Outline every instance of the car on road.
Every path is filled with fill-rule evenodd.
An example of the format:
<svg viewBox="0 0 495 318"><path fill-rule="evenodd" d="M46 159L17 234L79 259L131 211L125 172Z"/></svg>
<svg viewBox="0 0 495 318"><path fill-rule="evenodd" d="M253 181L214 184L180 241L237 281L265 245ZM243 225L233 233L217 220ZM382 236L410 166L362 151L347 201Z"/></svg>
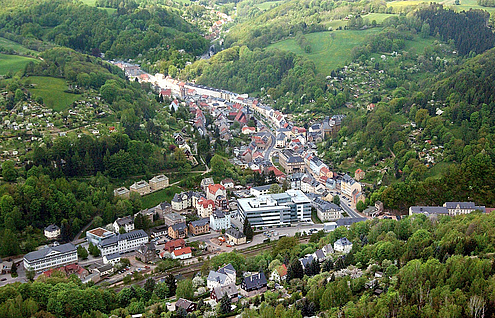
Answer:
<svg viewBox="0 0 495 318"><path fill-rule="evenodd" d="M352 204L348 204L349 208L351 205Z"/></svg>

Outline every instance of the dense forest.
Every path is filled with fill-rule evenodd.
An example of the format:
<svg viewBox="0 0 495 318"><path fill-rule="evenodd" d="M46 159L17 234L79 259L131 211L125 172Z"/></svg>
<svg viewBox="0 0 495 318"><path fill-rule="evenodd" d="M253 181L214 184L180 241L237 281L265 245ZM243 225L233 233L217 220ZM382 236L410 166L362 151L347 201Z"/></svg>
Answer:
<svg viewBox="0 0 495 318"><path fill-rule="evenodd" d="M494 252L495 217L490 214L474 213L456 217L443 216L437 219L429 219L422 214L399 220L372 220L354 224L348 229L342 226L329 234L321 232L313 234L308 243L301 244L295 237L286 237L272 243L271 250L249 257L235 252L222 254L205 261L197 277L176 282L170 274L161 283L137 273L131 277L130 283L146 279L143 287L135 285L125 287L120 291L82 284L76 276L65 278L55 273L50 279L41 276L34 283L18 283L0 288L0 316L5 317L28 317L35 315L41 317L106 317L111 314L120 317L140 313L148 317L187 317L182 311L168 312L165 304L180 297L195 301L198 305L195 316L221 316L225 314L240 314L244 317L300 317L318 314L330 317L474 317L491 316L495 311L493 300L495 267L490 255ZM210 295L195 296L195 291L204 291L205 279L210 269L214 270L227 263L231 263L239 274L245 271L263 271L267 277L275 269L284 264L288 267L287 280L282 282L289 296L284 296L269 283L270 289L262 295L239 301L234 312L228 311L223 300L214 308L205 304L204 298ZM298 259L342 237L346 237L354 244L348 255L335 254L321 264L314 262L304 270ZM168 262L159 263L158 272L167 267Z"/></svg>
<svg viewBox="0 0 495 318"><path fill-rule="evenodd" d="M117 14L110 14L106 11L69 0L59 0L55 1L46 1L28 8L5 13L0 16L0 35L20 43L24 43L24 39L33 39L52 42L57 45L69 47L82 52L98 56L103 52L107 59L120 59L135 58L139 55L153 62L168 56L171 50L182 50L195 56L203 53L208 47L207 41L197 33L193 26L184 21L177 13L166 8L155 6L148 9L142 9L130 4L119 8Z"/></svg>

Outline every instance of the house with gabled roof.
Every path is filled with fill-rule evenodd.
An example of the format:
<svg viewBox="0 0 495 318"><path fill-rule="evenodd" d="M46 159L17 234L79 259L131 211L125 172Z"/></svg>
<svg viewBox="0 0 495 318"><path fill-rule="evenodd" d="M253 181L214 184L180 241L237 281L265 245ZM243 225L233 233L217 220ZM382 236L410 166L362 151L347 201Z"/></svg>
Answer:
<svg viewBox="0 0 495 318"><path fill-rule="evenodd" d="M265 276L263 272L257 272L259 273L254 273L245 277L244 278L241 284L241 294L246 297L250 297L266 292L267 288L267 281Z"/></svg>
<svg viewBox="0 0 495 318"><path fill-rule="evenodd" d="M231 284L235 284L236 278L236 272L233 266L230 263L216 271L210 271L207 280L207 286L209 290L213 290L214 288L219 287L225 286Z"/></svg>

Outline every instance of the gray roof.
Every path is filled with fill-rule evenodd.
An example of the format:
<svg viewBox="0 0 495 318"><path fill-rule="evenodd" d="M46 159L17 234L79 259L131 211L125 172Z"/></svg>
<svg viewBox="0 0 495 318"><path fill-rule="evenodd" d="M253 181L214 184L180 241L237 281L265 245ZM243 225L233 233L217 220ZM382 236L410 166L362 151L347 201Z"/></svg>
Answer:
<svg viewBox="0 0 495 318"><path fill-rule="evenodd" d="M66 253L76 252L77 250L74 244L70 243L60 245L51 247L44 248L37 251L34 251L29 253L24 256L25 259L31 262L34 261L39 260L44 258L50 254L55 252L63 254Z"/></svg>
<svg viewBox="0 0 495 318"><path fill-rule="evenodd" d="M134 222L132 216L125 216L127 217L119 218L115 221L119 226L125 226L127 224L133 224Z"/></svg>
<svg viewBox="0 0 495 318"><path fill-rule="evenodd" d="M225 216L225 215L221 210L217 209L218 210L215 210L212 214L213 217L217 219L222 218L226 217Z"/></svg>
<svg viewBox="0 0 495 318"><path fill-rule="evenodd" d="M355 223L368 220L364 217L344 217L346 218L341 218L336 220L337 226L349 226Z"/></svg>
<svg viewBox="0 0 495 318"><path fill-rule="evenodd" d="M236 270L235 269L231 263L228 264L218 270L217 272L225 274L236 274Z"/></svg>
<svg viewBox="0 0 495 318"><path fill-rule="evenodd" d="M221 273L214 271L210 271L208 276L207 279L208 281L212 281L216 282L220 284L224 284L227 278L227 275L223 273Z"/></svg>
<svg viewBox="0 0 495 318"><path fill-rule="evenodd" d="M209 223L209 219L208 218L205 218L195 221L190 222L190 224L194 227L199 227L204 226Z"/></svg>
<svg viewBox="0 0 495 318"><path fill-rule="evenodd" d="M244 278L244 283L247 290L257 289L261 289L261 288L266 286L267 285L267 281L265 276L263 272L258 272L260 273L251 274L253 275Z"/></svg>
<svg viewBox="0 0 495 318"><path fill-rule="evenodd" d="M113 265L111 264L107 264L105 265L104 265L100 267L97 268L97 272L98 270L101 274L101 272L105 272L109 270L113 269Z"/></svg>
<svg viewBox="0 0 495 318"><path fill-rule="evenodd" d="M271 185L265 185L261 186L253 187L252 189L259 191L265 191L270 189Z"/></svg>
<svg viewBox="0 0 495 318"><path fill-rule="evenodd" d="M435 214L449 214L448 209L445 207L431 206L414 206L410 207L410 213L412 214L416 214L421 213L426 215Z"/></svg>
<svg viewBox="0 0 495 318"><path fill-rule="evenodd" d="M312 255L308 255L303 258L300 258L299 260L301 263L304 269L305 268L314 260L314 257Z"/></svg>
<svg viewBox="0 0 495 318"><path fill-rule="evenodd" d="M142 245L138 247L137 252L143 254L147 253L149 251L155 251L156 249L155 244L152 242L148 242L150 243L142 244Z"/></svg>
<svg viewBox="0 0 495 318"><path fill-rule="evenodd" d="M321 261L325 259L325 255L324 252L320 249L318 250L316 250L314 254L315 254L315 255L319 262L320 261Z"/></svg>
<svg viewBox="0 0 495 318"><path fill-rule="evenodd" d="M174 231L181 231L185 230L187 226L186 227L186 223L177 223L171 226Z"/></svg>
<svg viewBox="0 0 495 318"><path fill-rule="evenodd" d="M218 299L222 298L226 293L230 299L231 298L234 296L238 295L238 290L235 284L233 283L232 283L225 286L218 286L214 288L214 292L217 298Z"/></svg>
<svg viewBox="0 0 495 318"><path fill-rule="evenodd" d="M44 229L44 230L48 232L54 232L60 230L60 229L57 225L53 224L52 224L48 226Z"/></svg>
<svg viewBox="0 0 495 318"><path fill-rule="evenodd" d="M339 239L334 243L336 244L344 246L348 246L353 244L345 237L344 237Z"/></svg>
<svg viewBox="0 0 495 318"><path fill-rule="evenodd" d="M246 237L243 233L233 228L228 228L226 232L228 235L232 236L237 239L239 239L245 237Z"/></svg>
<svg viewBox="0 0 495 318"><path fill-rule="evenodd" d="M107 255L106 254L106 259L108 260L112 260L117 259L121 257L120 253L115 253Z"/></svg>
<svg viewBox="0 0 495 318"><path fill-rule="evenodd" d="M103 239L99 244L101 247L106 246L119 243L118 242L118 241L123 240L133 240L145 237L149 237L148 236L144 230L140 229L141 230L137 230L131 231L127 233L115 235L114 236Z"/></svg>

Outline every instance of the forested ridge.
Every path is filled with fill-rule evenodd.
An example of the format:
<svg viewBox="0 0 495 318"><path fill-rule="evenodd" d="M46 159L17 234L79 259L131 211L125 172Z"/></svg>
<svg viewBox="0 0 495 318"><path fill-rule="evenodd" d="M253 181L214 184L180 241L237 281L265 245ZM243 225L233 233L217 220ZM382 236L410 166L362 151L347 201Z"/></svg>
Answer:
<svg viewBox="0 0 495 318"><path fill-rule="evenodd" d="M168 56L170 50L182 50L193 55L201 55L206 49L208 44L206 40L197 33L194 27L181 18L175 11L163 7L153 6L149 8L138 8L130 5L123 7L115 14L71 0L47 1L14 11L3 13L0 17L0 35L23 44L24 39L33 39L52 42L57 45L69 47L85 53L99 55L101 51L108 59L121 58L119 59L134 58L141 54L154 62Z"/></svg>

